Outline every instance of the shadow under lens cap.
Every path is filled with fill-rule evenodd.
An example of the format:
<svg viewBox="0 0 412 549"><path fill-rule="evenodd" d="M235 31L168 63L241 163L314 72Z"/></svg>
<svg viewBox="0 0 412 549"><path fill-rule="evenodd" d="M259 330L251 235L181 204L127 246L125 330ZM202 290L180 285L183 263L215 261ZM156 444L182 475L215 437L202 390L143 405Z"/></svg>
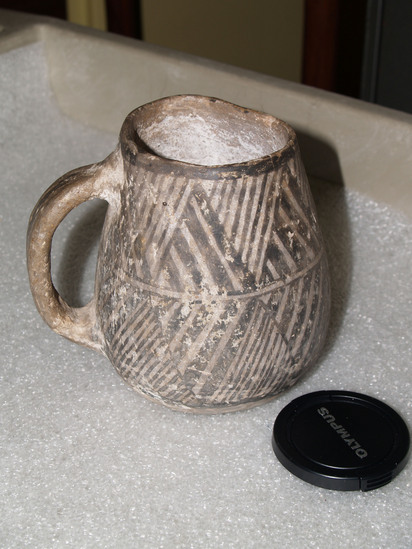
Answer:
<svg viewBox="0 0 412 549"><path fill-rule="evenodd" d="M344 490L359 490L366 491L378 488L390 482L403 468L407 463L410 441L408 429L402 418L390 407L377 399L358 393L343 391L319 391L302 396L292 401L279 413L274 425L272 443L275 454L281 463L292 473L307 482L327 489Z"/></svg>

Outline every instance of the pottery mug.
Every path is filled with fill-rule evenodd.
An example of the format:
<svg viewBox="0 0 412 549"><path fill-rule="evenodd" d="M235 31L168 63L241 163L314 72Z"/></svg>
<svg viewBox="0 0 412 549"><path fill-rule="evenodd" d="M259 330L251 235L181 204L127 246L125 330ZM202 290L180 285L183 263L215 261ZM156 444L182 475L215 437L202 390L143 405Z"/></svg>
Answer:
<svg viewBox="0 0 412 549"><path fill-rule="evenodd" d="M124 380L144 396L181 411L210 412L241 410L266 401L294 383L314 362L323 344L327 328L330 301L327 262L317 218L294 132L287 124L272 116L208 97L185 95L160 99L135 109L124 121L116 150L100 163L76 169L61 177L44 193L31 214L27 242L28 271L34 300L43 319L57 333L106 355ZM50 252L53 233L66 215L80 203L98 197L109 202L97 259L94 298L82 308L69 307L53 286L50 270Z"/></svg>

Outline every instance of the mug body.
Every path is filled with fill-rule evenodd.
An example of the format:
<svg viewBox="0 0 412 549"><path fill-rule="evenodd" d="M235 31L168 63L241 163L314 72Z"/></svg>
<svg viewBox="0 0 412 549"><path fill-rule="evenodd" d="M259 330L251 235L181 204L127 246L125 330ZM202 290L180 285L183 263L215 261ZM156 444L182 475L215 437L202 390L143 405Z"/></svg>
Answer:
<svg viewBox="0 0 412 549"><path fill-rule="evenodd" d="M137 391L172 408L201 412L217 412L247 408L272 397L295 382L311 365L318 355L326 335L330 302L328 273L325 253L312 199L293 130L276 118L214 99L195 96L178 96L157 101L136 109L126 119L119 138L125 174L116 191L117 197L109 207L101 242L96 277L96 305L99 328L103 335L104 351L122 377Z"/></svg>

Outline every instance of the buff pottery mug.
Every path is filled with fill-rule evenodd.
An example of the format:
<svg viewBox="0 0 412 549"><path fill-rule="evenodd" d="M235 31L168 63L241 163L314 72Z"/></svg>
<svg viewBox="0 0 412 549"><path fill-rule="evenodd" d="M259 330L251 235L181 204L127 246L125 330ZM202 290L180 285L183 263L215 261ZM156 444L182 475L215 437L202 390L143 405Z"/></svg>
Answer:
<svg viewBox="0 0 412 549"><path fill-rule="evenodd" d="M146 397L178 410L211 413L245 409L266 401L294 383L316 360L326 336L330 302L327 264L322 238L295 134L287 124L267 114L240 107L214 98L184 95L165 98L146 104L130 113L123 124L117 149L100 163L76 169L61 177L45 192L34 209L29 222L27 245L28 269L33 298L42 317L55 332L104 354L127 383ZM73 308L66 303L53 286L50 269L50 252L53 233L66 215L80 203L98 197L108 202L97 262L94 297L85 307Z"/></svg>

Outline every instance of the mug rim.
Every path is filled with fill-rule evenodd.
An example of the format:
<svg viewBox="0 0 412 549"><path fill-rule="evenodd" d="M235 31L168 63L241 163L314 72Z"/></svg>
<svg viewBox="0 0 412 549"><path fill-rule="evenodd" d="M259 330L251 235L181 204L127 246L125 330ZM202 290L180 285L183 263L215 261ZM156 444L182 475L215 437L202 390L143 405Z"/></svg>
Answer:
<svg viewBox="0 0 412 549"><path fill-rule="evenodd" d="M142 105L130 112L123 122L120 133L119 140L123 156L132 164L142 163L147 166L156 164L156 170L173 172L177 175L181 173L188 175L215 178L230 174L255 174L265 172L276 164L278 165L293 155L297 144L296 133L289 124L273 115L253 109L240 106L225 100L214 97L194 94L180 94L160 98ZM204 165L168 158L152 150L149 146L140 136L136 127L136 118L145 108L154 106L160 103L166 104L181 99L190 99L203 102L207 101L215 103L225 104L246 114L252 113L270 119L285 130L287 138L285 145L269 154L248 160L239 162L211 165Z"/></svg>

